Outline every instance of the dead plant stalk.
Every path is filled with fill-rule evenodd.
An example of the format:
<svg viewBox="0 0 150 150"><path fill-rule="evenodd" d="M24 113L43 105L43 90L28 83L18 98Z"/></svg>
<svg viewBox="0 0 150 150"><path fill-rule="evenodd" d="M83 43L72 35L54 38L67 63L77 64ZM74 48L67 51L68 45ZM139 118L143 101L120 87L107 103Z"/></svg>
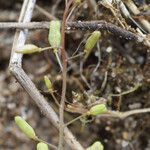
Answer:
<svg viewBox="0 0 150 150"><path fill-rule="evenodd" d="M22 67L22 63L23 55L15 52L18 48L24 45L28 31L29 30L26 29L22 30L17 30L15 34L13 45L11 53L10 63L9 65L9 69L12 74L20 84L30 96L31 98L39 108L40 110L57 129L59 129L59 119L56 113L36 87L34 83L31 80L23 69ZM31 0L33 1L28 0L24 0L23 4L19 19L19 23L28 23L31 21L32 13L36 0ZM67 129L69 128L64 128L64 134L66 143L74 150L82 150L84 149L81 145L75 138L72 133Z"/></svg>
<svg viewBox="0 0 150 150"><path fill-rule="evenodd" d="M61 32L62 36L62 43L61 47L62 47L61 51L62 59L62 63L63 67L62 74L63 79L62 84L62 90L61 99L59 111L60 122L59 133L59 141L58 150L63 150L64 136L63 137L64 131L64 110L65 102L66 88L66 84L67 68L67 57L65 49L65 33L66 21L68 13L69 8L71 5L73 1L74 0L70 0L68 3L66 2L65 8L63 16L62 24L62 28Z"/></svg>

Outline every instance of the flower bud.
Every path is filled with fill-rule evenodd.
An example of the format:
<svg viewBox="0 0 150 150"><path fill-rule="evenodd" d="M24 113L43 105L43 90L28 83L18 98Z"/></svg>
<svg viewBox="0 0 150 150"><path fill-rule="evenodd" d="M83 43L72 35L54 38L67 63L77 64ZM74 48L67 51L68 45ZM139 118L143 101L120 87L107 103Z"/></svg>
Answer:
<svg viewBox="0 0 150 150"><path fill-rule="evenodd" d="M25 45L21 48L18 50L15 51L18 53L27 54L31 54L37 52L39 52L43 49L32 44L27 44Z"/></svg>
<svg viewBox="0 0 150 150"><path fill-rule="evenodd" d="M104 150L104 147L101 142L97 141L96 142L86 149L87 150Z"/></svg>
<svg viewBox="0 0 150 150"><path fill-rule="evenodd" d="M94 116L108 112L107 111L107 109L105 105L103 104L100 104L96 105L90 108L91 109L87 112L88 114L89 115L93 115Z"/></svg>
<svg viewBox="0 0 150 150"><path fill-rule="evenodd" d="M94 31L91 35L87 40L85 46L84 53L86 54L86 58L91 52L91 51L99 39L101 35L100 31Z"/></svg>
<svg viewBox="0 0 150 150"><path fill-rule="evenodd" d="M37 144L37 150L48 150L48 145L42 142L41 142Z"/></svg>
<svg viewBox="0 0 150 150"><path fill-rule="evenodd" d="M37 137L34 130L33 129L24 119L19 116L16 116L15 118L15 122L22 132L28 137L35 140L37 139Z"/></svg>
<svg viewBox="0 0 150 150"><path fill-rule="evenodd" d="M57 21L51 21L50 24L49 31L48 40L50 44L53 48L59 48L61 43L61 36L60 29L61 25L60 21L56 20Z"/></svg>
<svg viewBox="0 0 150 150"><path fill-rule="evenodd" d="M52 92L53 92L52 84L49 78L47 77L49 76L44 76L44 78L45 84L49 91Z"/></svg>

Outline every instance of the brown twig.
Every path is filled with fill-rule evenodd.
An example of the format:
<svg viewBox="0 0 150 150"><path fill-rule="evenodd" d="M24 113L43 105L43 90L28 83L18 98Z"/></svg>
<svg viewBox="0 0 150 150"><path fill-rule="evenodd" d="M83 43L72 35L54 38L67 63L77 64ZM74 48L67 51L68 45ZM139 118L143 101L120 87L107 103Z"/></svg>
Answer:
<svg viewBox="0 0 150 150"><path fill-rule="evenodd" d="M102 114L98 116L100 117L111 117L115 118L124 119L132 115L140 114L145 113L150 113L150 108L143 108L141 109L137 109L124 112L116 111L109 111L105 114ZM83 114L79 116L65 124L65 126L67 126L71 124L81 118L87 115L87 112L84 112Z"/></svg>
<svg viewBox="0 0 150 150"><path fill-rule="evenodd" d="M27 30L20 30L22 31L17 30L15 36L14 40L13 45L10 62L9 68L11 72L26 91L30 96L35 103L40 109L42 113L46 116L57 129L59 129L59 119L57 115L53 109L45 99L40 93L31 80L27 75L22 68L22 56L24 55L15 52L15 50L21 46L23 46L25 42L27 33ZM24 2L21 13L19 18L19 22L24 22L28 23L31 19L33 7L34 7L36 0L31 0L33 1L28 0L24 0ZM74 150L83 150L83 148L80 144L75 138L72 133L67 129L69 128L65 128L64 131L64 133L65 139L68 145Z"/></svg>
<svg viewBox="0 0 150 150"><path fill-rule="evenodd" d="M52 15L55 15L57 8L61 1L62 0L56 0L55 3L52 8L52 12L51 10Z"/></svg>
<svg viewBox="0 0 150 150"><path fill-rule="evenodd" d="M51 20L56 20L57 18L51 14L41 7L37 5L35 5L35 8L40 12L46 16Z"/></svg>
<svg viewBox="0 0 150 150"><path fill-rule="evenodd" d="M98 21L88 22L82 22L78 21L80 22L69 22L67 23L68 27L70 27L72 29L90 30L94 31L95 30L105 30L110 32L117 36L121 37L119 38L124 38L128 40L132 40L139 41L139 38L143 38L139 36L134 33L131 32L116 26L117 25L114 25L110 23L104 21L100 21L96 22Z"/></svg>
<svg viewBox="0 0 150 150"><path fill-rule="evenodd" d="M68 13L69 8L73 1L74 0L71 0L67 3L66 4L63 16L62 27L61 33L62 39L61 47L63 48L61 49L62 63L63 67L62 74L63 79L62 84L62 91L60 105L59 111L60 121L59 136L59 141L58 150L62 150L64 149L63 147L64 135L63 137L64 133L64 110L65 102L66 88L66 84L67 68L67 55L65 49L65 33L66 21Z"/></svg>
<svg viewBox="0 0 150 150"><path fill-rule="evenodd" d="M129 40L135 40L137 42L143 42L144 40L145 39L141 36L126 30L119 27L113 24L103 21L89 21L83 22L80 21L76 22L67 22L66 25L66 29L69 30L77 30L75 29L82 30L92 30L90 31L99 30L103 30L108 31L116 36L120 36L118 37L123 38ZM11 22L2 22L4 23L0 23L0 29L33 29L49 29L49 22L35 22L25 23L19 22L21 23Z"/></svg>
<svg viewBox="0 0 150 150"><path fill-rule="evenodd" d="M141 109L137 109L124 112L110 111L109 112L109 116L112 117L123 119L124 119L132 115L140 114L145 113L150 113L150 108L145 108Z"/></svg>

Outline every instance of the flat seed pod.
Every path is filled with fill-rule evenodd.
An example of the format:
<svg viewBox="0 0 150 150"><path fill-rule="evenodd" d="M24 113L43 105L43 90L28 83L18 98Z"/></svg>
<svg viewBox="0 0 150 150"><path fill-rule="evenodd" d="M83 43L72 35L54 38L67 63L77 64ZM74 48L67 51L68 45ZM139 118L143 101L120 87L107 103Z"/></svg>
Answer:
<svg viewBox="0 0 150 150"><path fill-rule="evenodd" d="M36 46L36 45L31 44L27 44L25 45L21 48L18 50L15 51L18 53L27 54L31 54L36 52L40 52L42 48Z"/></svg>
<svg viewBox="0 0 150 150"><path fill-rule="evenodd" d="M52 84L49 78L47 77L49 76L44 76L44 78L45 84L49 91L52 92L53 91L52 86Z"/></svg>
<svg viewBox="0 0 150 150"><path fill-rule="evenodd" d="M42 142L41 142L37 144L37 150L48 150L48 145Z"/></svg>
<svg viewBox="0 0 150 150"><path fill-rule="evenodd" d="M51 21L50 24L49 31L48 40L50 44L53 48L59 48L61 43L61 34L60 29L61 25L60 21L56 20L57 21Z"/></svg>
<svg viewBox="0 0 150 150"><path fill-rule="evenodd" d="M22 132L28 137L32 139L35 139L36 141L37 137L34 130L33 129L22 117L18 116L15 117L15 122Z"/></svg>
<svg viewBox="0 0 150 150"><path fill-rule="evenodd" d="M100 31L94 31L91 35L87 40L85 46L84 52L86 57L91 53L91 51L99 39L101 35Z"/></svg>
<svg viewBox="0 0 150 150"><path fill-rule="evenodd" d="M108 111L105 105L103 104L100 104L96 105L90 108L89 112L88 110L88 115L93 115L94 116L105 113Z"/></svg>
<svg viewBox="0 0 150 150"><path fill-rule="evenodd" d="M77 5L81 4L81 0L75 0L74 4L75 3Z"/></svg>
<svg viewBox="0 0 150 150"><path fill-rule="evenodd" d="M100 143L102 142L97 141L96 142L86 149L87 150L104 150L104 146Z"/></svg>

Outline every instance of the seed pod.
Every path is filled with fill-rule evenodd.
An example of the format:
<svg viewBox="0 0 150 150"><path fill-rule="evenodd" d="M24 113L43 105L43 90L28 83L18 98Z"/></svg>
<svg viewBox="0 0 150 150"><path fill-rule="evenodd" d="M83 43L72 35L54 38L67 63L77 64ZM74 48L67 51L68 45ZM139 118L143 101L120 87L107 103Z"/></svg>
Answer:
<svg viewBox="0 0 150 150"><path fill-rule="evenodd" d="M18 50L15 51L18 53L27 54L31 54L37 52L39 52L43 49L32 44L27 44L25 45L21 48Z"/></svg>
<svg viewBox="0 0 150 150"><path fill-rule="evenodd" d="M101 142L97 141L96 142L86 149L87 150L104 150L104 147Z"/></svg>
<svg viewBox="0 0 150 150"><path fill-rule="evenodd" d="M84 53L87 55L85 55L87 59L88 55L92 52L91 51L99 39L101 35L100 31L94 31L91 36L87 39L85 46Z"/></svg>
<svg viewBox="0 0 150 150"><path fill-rule="evenodd" d="M53 48L59 48L61 43L61 36L60 29L61 25L60 21L56 20L58 21L52 21L50 22L50 26L49 31L48 40L50 44Z"/></svg>
<svg viewBox="0 0 150 150"><path fill-rule="evenodd" d="M35 140L37 139L37 137L34 130L33 129L24 119L19 116L16 116L15 118L15 122L22 132L28 137Z"/></svg>
<svg viewBox="0 0 150 150"><path fill-rule="evenodd" d="M49 76L44 76L44 78L45 84L49 91L52 92L53 91L52 84L49 78L47 77Z"/></svg>
<svg viewBox="0 0 150 150"><path fill-rule="evenodd" d="M107 109L105 105L103 104L99 104L97 105L96 105L90 108L90 110L86 113L89 115L93 115L94 116L108 112L107 111Z"/></svg>
<svg viewBox="0 0 150 150"><path fill-rule="evenodd" d="M42 142L41 142L37 144L37 150L48 150L48 145Z"/></svg>
<svg viewBox="0 0 150 150"><path fill-rule="evenodd" d="M75 0L74 4L75 2L75 5L79 5L81 2L81 0Z"/></svg>

